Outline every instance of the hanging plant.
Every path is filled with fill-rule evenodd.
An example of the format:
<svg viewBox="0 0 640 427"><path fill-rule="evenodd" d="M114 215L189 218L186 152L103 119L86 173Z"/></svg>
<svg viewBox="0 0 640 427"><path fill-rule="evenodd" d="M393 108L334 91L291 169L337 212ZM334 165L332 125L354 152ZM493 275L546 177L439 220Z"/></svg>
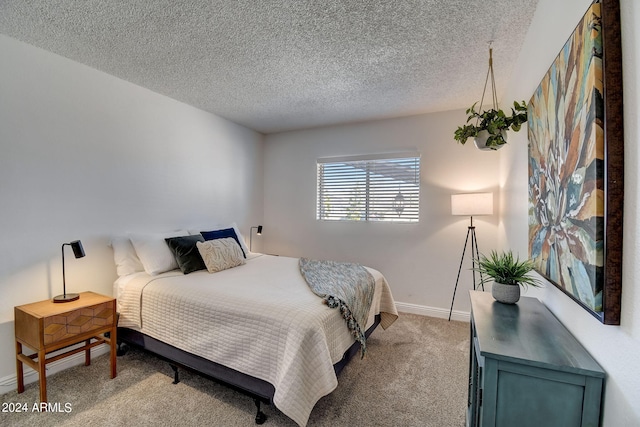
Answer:
<svg viewBox="0 0 640 427"><path fill-rule="evenodd" d="M523 100L522 103L514 102L511 116L507 116L502 109L492 109L479 112L475 110L476 103L466 111L468 123L476 118L476 124L467 124L459 127L455 132L455 140L464 145L469 138L476 138L480 137L487 142L483 143L487 148L495 150L506 144L506 131L510 129L516 132L521 129L521 125L527 121L527 106Z"/></svg>
<svg viewBox="0 0 640 427"><path fill-rule="evenodd" d="M506 142L506 131L510 129L517 132L521 129L521 125L527 121L527 107L524 101L520 103L514 102L511 111L511 116L507 116L498 106L493 69L492 51L490 42L489 55L489 67L481 100L479 111L474 110L478 102L473 104L470 108L466 110L468 124L458 127L454 134L454 139L464 145L469 138L474 138L476 146L482 150L496 150L502 147ZM482 110L483 103L489 80L491 77L491 91L493 108L486 110ZM475 119L475 124L468 123Z"/></svg>

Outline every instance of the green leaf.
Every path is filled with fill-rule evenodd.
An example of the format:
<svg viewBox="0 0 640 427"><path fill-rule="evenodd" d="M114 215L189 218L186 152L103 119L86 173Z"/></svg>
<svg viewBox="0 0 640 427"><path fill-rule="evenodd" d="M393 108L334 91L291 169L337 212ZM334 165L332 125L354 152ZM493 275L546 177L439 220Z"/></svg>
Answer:
<svg viewBox="0 0 640 427"><path fill-rule="evenodd" d="M510 251L499 254L495 251L491 251L489 258L482 254L476 262L477 266L473 269L488 277L482 277L481 282L483 284L493 280L510 285L532 286L537 287L543 284L536 278L528 275L534 268L534 263L530 260L520 261L518 257L514 258L513 253Z"/></svg>
<svg viewBox="0 0 640 427"><path fill-rule="evenodd" d="M490 141L495 146L499 146L507 143L502 136L501 131L510 129L517 132L521 129L521 124L527 122L527 107L524 101L520 103L514 101L511 111L511 116L507 116L503 110L497 109L491 109L479 112L474 109L478 102L474 103L470 108L466 110L467 118L466 125L459 127L454 134L454 139L464 145L468 138L477 136L480 131L487 130L493 137L486 142L488 146ZM469 124L474 119L476 119L476 124Z"/></svg>

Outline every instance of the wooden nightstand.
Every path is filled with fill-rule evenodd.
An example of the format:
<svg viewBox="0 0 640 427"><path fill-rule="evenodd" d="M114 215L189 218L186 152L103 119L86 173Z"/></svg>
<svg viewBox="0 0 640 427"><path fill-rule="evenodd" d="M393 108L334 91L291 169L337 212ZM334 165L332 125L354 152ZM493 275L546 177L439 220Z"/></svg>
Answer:
<svg viewBox="0 0 640 427"><path fill-rule="evenodd" d="M116 334L117 328L116 299L91 292L82 292L78 300L66 303L54 303L50 300L15 307L15 327L18 393L24 392L23 362L39 373L40 389L40 402L46 402L46 364L80 352L85 351L85 366L90 365L91 360L90 349L105 342L110 344L111 379L116 377ZM47 358L48 353L85 341L85 344L81 347ZM36 354L28 355L23 354L23 345L35 350ZM108 332L109 338L103 335Z"/></svg>

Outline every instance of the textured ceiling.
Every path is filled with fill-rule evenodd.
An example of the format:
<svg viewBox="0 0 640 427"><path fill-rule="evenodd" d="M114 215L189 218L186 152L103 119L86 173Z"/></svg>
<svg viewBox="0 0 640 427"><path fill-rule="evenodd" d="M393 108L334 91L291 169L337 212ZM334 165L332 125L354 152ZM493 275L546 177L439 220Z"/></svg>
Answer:
<svg viewBox="0 0 640 427"><path fill-rule="evenodd" d="M494 69L499 97L503 85L508 81L538 0L424 0L420 1L360 0L297 1L293 0L87 0L0 0L0 33L53 52L264 133L462 108L466 108L481 97L488 64L488 42L493 39Z"/></svg>

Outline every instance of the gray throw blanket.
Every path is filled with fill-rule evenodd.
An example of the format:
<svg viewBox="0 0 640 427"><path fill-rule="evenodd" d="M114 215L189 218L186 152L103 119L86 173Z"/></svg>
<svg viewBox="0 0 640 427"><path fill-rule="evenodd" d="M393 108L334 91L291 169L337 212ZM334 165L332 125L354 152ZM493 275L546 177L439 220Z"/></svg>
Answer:
<svg viewBox="0 0 640 427"><path fill-rule="evenodd" d="M375 289L375 280L366 268L358 264L329 261L312 260L300 257L299 266L301 273L314 293L322 298L329 307L340 309L341 314L347 323L349 329L361 345L361 357L365 357L366 345L365 328Z"/></svg>

